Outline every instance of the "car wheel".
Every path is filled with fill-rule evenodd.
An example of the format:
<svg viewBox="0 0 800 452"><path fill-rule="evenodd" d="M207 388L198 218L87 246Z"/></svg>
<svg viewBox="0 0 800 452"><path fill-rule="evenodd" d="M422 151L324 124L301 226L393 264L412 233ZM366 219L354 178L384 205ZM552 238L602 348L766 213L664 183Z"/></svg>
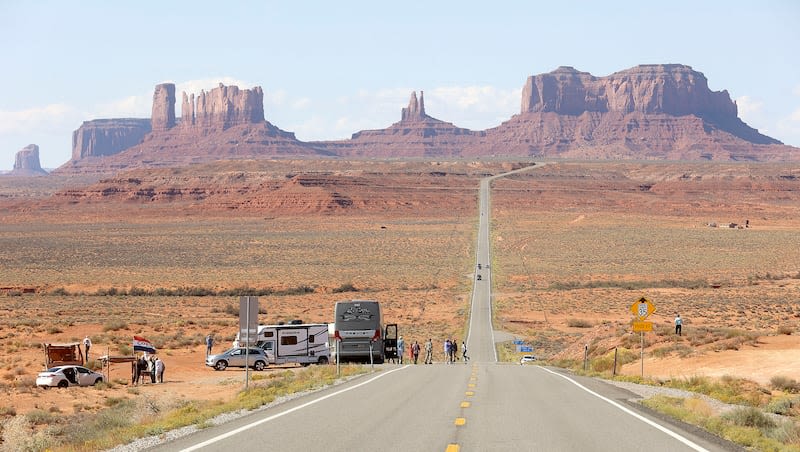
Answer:
<svg viewBox="0 0 800 452"><path fill-rule="evenodd" d="M325 365L329 363L328 358L323 356L319 358L318 363L320 365Z"/></svg>
<svg viewBox="0 0 800 452"><path fill-rule="evenodd" d="M69 384L66 380L62 380L58 382L57 386L60 388L65 388L69 386Z"/></svg>
<svg viewBox="0 0 800 452"><path fill-rule="evenodd" d="M259 360L254 363L254 369L257 371L262 371L265 369L266 365L264 362Z"/></svg>
<svg viewBox="0 0 800 452"><path fill-rule="evenodd" d="M94 381L93 385L96 385L102 382L103 380L102 378L98 378Z"/></svg>
<svg viewBox="0 0 800 452"><path fill-rule="evenodd" d="M221 370L225 370L228 366L228 362L226 361L220 360L215 364L214 365L214 369Z"/></svg>

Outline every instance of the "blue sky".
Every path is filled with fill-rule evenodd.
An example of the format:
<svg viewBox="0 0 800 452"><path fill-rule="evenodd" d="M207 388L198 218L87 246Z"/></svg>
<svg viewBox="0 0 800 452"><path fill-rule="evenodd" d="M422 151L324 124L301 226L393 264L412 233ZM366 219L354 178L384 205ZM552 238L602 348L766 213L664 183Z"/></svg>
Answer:
<svg viewBox="0 0 800 452"><path fill-rule="evenodd" d="M800 2L794 1L562 1L554 2L520 1L291 2L249 1L219 3L198 1L34 1L0 0L0 85L0 170L12 169L15 153L30 143L39 144L42 166L52 169L70 160L72 133L83 121L100 118L149 117L154 85L167 81L176 82L178 93L212 89L220 82L247 88L258 85L264 89L266 120L304 140L341 139L363 129L385 128L398 120L412 90L424 91L427 114L476 131L495 126L519 112L521 89L527 77L568 65L600 77L641 64L681 62L705 74L713 91L726 89L738 104L741 119L762 132L793 146L800 145Z"/></svg>

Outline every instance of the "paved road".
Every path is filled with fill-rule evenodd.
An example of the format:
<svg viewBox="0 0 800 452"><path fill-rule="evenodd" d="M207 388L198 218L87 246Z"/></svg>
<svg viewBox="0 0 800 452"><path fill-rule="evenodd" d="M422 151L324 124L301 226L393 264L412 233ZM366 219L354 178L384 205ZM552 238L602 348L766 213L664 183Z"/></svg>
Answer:
<svg viewBox="0 0 800 452"><path fill-rule="evenodd" d="M489 179L481 181L480 200L480 230L478 236L476 275L481 274L481 282L475 278L468 341L470 363L407 366L383 365L380 371L332 388L268 409L221 426L211 428L162 446L159 450L248 451L264 450L299 451L540 451L646 451L731 450L732 446L723 444L706 436L653 420L627 401L634 395L590 378L578 379L545 367L497 363L491 321L491 270L485 267L489 262Z"/></svg>

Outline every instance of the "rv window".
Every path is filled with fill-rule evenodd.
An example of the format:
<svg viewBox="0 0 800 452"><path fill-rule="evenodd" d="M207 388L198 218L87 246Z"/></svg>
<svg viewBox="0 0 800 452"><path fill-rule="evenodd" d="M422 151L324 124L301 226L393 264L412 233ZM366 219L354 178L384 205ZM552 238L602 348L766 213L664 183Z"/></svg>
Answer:
<svg viewBox="0 0 800 452"><path fill-rule="evenodd" d="M315 337L312 333L312 335L309 335L309 340L308 338L309 343L314 343L315 341Z"/></svg>
<svg viewBox="0 0 800 452"><path fill-rule="evenodd" d="M273 331L269 331L264 333L264 336L269 338L270 337L274 337L274 333Z"/></svg>
<svg viewBox="0 0 800 452"><path fill-rule="evenodd" d="M297 343L297 336L282 336L281 339L281 345L296 345Z"/></svg>

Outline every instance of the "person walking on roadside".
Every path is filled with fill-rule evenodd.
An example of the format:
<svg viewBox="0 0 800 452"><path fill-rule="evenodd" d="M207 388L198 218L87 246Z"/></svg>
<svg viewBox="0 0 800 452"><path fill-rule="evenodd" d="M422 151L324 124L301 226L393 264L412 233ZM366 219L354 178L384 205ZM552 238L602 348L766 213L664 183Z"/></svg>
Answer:
<svg viewBox="0 0 800 452"><path fill-rule="evenodd" d="M449 339L447 339L444 343L445 361L446 359L447 364L451 364L451 353L452 355L451 343Z"/></svg>
<svg viewBox="0 0 800 452"><path fill-rule="evenodd" d="M403 356L405 352L405 344L402 336L399 336L397 343L397 352L399 360L399 364L403 365Z"/></svg>
<svg viewBox="0 0 800 452"><path fill-rule="evenodd" d="M675 334L682 336L682 320L680 314L677 314L674 323L675 321Z"/></svg>
<svg viewBox="0 0 800 452"><path fill-rule="evenodd" d="M457 343L454 339L452 340L451 341L451 360L454 364L457 359L458 359L457 354L458 348Z"/></svg>
<svg viewBox="0 0 800 452"><path fill-rule="evenodd" d="M469 358L467 354L467 349L466 345L464 341L462 341L462 354L464 362L466 365Z"/></svg>
<svg viewBox="0 0 800 452"><path fill-rule="evenodd" d="M206 337L205 339L206 345L206 357L208 357L211 353L214 341L213 336L210 332Z"/></svg>
<svg viewBox="0 0 800 452"><path fill-rule="evenodd" d="M418 364L418 359L420 351L420 347L417 341L415 341L411 348L413 359L414 365Z"/></svg>
<svg viewBox="0 0 800 452"><path fill-rule="evenodd" d="M92 345L92 343L88 335L87 334L83 340L83 344L85 349L85 361L88 365L89 359L89 352Z"/></svg>
<svg viewBox="0 0 800 452"><path fill-rule="evenodd" d="M432 364L432 348L433 348L431 339L429 338L425 344L425 349L426 355L425 360L425 364Z"/></svg>

